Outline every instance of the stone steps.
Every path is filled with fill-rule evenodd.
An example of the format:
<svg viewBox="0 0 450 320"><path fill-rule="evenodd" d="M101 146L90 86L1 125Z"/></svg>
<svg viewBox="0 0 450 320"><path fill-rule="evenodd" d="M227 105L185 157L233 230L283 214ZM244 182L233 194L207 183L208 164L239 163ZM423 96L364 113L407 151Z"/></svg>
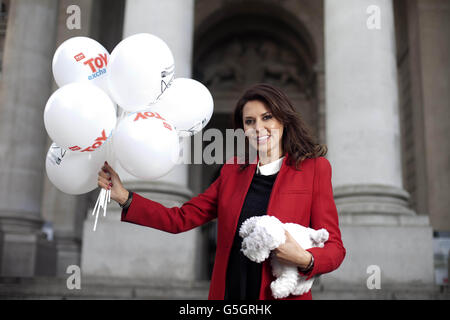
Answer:
<svg viewBox="0 0 450 320"><path fill-rule="evenodd" d="M202 299L206 299L208 294L209 282L204 282L162 281L134 280L99 278L91 278L87 279L83 278L80 289L68 289L66 282L66 278L28 278L2 277L0 280L0 298L7 299L156 299L190 299L195 300Z"/></svg>
<svg viewBox="0 0 450 320"><path fill-rule="evenodd" d="M208 298L209 281L198 281L194 282L167 280L134 280L111 278L83 278L80 289L67 289L66 278L52 278L48 277L34 278L0 277L0 299L118 299L125 300L134 299L157 300L203 300ZM314 285L312 291L313 299L318 300L450 300L450 292L447 287L409 285L385 287L379 290L370 290L353 286L326 287L319 283Z"/></svg>

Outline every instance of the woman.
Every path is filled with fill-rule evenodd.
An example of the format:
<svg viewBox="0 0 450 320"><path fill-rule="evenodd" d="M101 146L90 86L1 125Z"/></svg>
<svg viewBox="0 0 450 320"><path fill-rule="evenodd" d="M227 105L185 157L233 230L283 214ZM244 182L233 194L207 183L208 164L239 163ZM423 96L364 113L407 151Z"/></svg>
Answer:
<svg viewBox="0 0 450 320"><path fill-rule="evenodd" d="M234 113L235 129L243 129L249 143L257 152L257 161L252 161L247 153L243 164L228 162L222 167L220 175L205 192L187 202L181 207L167 208L158 203L126 190L123 186L117 173L106 162L98 177L98 186L111 190L111 197L124 208L121 220L173 233L185 232L217 217L218 226L216 255L210 287L209 299L272 299L270 283L274 280L268 259L261 264L253 263L240 252L241 239L238 234L241 223L251 216L268 214L275 216L284 223L296 223L316 229L325 228L329 233L329 238L324 247L305 250L286 232L287 241L273 252L277 258L297 266L300 273L308 278L335 270L343 261L345 253L338 224L338 217L332 191L330 163L324 157L327 147L316 144L285 94L273 86L266 84L258 84L246 91L237 104ZM299 296L290 296L286 299L311 299L311 291Z"/></svg>

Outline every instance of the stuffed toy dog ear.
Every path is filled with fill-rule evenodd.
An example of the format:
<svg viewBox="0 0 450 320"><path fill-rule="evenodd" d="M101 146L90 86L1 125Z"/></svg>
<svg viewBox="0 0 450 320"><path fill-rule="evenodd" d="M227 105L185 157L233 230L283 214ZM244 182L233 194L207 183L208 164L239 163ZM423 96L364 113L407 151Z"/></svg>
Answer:
<svg viewBox="0 0 450 320"><path fill-rule="evenodd" d="M314 244L316 246L321 248L324 247L324 243L328 240L329 236L329 234L327 230L325 229L314 230L310 235L310 237Z"/></svg>
<svg viewBox="0 0 450 320"><path fill-rule="evenodd" d="M270 250L275 249L286 241L286 235L285 230L282 223L277 217L271 216L266 215L261 217L258 221L256 225L258 229L258 233L260 234L264 233L264 242L266 247Z"/></svg>
<svg viewBox="0 0 450 320"><path fill-rule="evenodd" d="M242 225L238 234L243 238L241 249L242 253L251 260L258 263L265 260L270 256L270 252L281 244L285 242L286 239L283 224L275 217L266 215L266 216L253 217L246 220Z"/></svg>
<svg viewBox="0 0 450 320"><path fill-rule="evenodd" d="M254 217L249 218L243 222L239 231L239 234L241 238L244 238L251 234L254 230L259 217L256 216Z"/></svg>

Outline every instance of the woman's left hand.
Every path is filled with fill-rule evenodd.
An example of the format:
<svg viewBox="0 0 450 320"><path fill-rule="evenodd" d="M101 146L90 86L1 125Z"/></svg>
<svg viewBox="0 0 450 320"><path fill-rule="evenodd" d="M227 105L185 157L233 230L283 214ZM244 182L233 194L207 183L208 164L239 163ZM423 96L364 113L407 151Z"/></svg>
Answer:
<svg viewBox="0 0 450 320"><path fill-rule="evenodd" d="M287 230L285 232L286 236L286 240L284 244L281 245L273 251L275 255L281 262L286 263L294 264L303 269L307 267L310 263L312 258L312 254L302 248Z"/></svg>

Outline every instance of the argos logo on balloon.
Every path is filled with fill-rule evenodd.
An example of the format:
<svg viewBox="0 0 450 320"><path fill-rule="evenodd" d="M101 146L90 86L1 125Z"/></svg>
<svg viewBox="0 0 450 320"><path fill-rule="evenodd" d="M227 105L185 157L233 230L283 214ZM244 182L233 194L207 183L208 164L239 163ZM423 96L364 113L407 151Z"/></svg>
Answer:
<svg viewBox="0 0 450 320"><path fill-rule="evenodd" d="M82 52L74 56L75 60L78 62L84 59L85 57L85 56Z"/></svg>
<svg viewBox="0 0 450 320"><path fill-rule="evenodd" d="M132 121L137 121L141 119L147 119L155 117L155 118L163 121L163 123L164 127L172 131L173 130L171 125L165 121L167 120L160 116L161 115L156 112L152 112L146 111L148 112L139 112L137 113L135 119Z"/></svg>

